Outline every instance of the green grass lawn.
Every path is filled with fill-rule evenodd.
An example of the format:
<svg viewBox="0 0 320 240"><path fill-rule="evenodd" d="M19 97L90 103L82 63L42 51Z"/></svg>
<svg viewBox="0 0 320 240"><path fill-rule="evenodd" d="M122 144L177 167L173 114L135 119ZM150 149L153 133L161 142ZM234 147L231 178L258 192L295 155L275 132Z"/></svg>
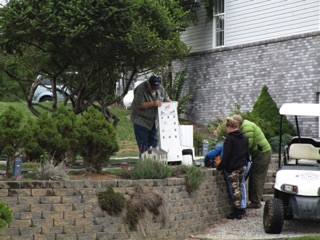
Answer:
<svg viewBox="0 0 320 240"><path fill-rule="evenodd" d="M110 108L110 111L117 116L120 120L116 129L117 133L117 139L119 146L119 151L113 157L121 157L132 156L136 157L139 156L138 149L135 140L132 123L129 118L130 114L130 110L127 110L123 108L119 108L113 107L115 108ZM29 117L34 118L36 117L30 112L25 102L0 102L0 114L10 105L16 109L21 111L25 116L23 120L25 123ZM40 104L46 104L50 105L50 102Z"/></svg>

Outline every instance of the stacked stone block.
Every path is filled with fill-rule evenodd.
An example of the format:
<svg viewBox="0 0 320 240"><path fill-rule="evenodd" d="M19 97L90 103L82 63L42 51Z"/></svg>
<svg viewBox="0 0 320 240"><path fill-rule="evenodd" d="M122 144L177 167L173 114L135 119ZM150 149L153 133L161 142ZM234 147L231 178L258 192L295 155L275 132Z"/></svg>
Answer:
<svg viewBox="0 0 320 240"><path fill-rule="evenodd" d="M152 240L165 239L185 239L190 234L206 229L216 222L224 218L231 209L231 205L228 196L225 182L221 173L211 169L206 171L206 177L199 190L188 194L186 190L184 178L171 178L160 180L107 180L97 181L93 180L71 181L62 181L52 182L48 181L22 182L15 181L9 182L0 182L0 199L10 205L13 210L14 219L11 224L0 232L0 239L5 240L83 240L128 239L148 239ZM147 192L153 192L162 196L167 214L167 220L164 225L156 221L148 223L148 232L136 231L130 231L124 221L123 216L110 216L99 207L97 194L110 186L116 191L123 193L128 200L135 191L135 187L140 186Z"/></svg>

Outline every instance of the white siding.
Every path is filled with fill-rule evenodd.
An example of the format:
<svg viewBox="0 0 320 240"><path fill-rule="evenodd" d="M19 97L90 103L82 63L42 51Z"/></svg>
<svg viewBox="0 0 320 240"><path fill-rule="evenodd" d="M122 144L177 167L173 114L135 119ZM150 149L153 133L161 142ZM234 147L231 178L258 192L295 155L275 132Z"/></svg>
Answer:
<svg viewBox="0 0 320 240"><path fill-rule="evenodd" d="M213 45L213 31L212 22L206 22L206 12L204 8L200 8L197 12L199 20L196 25L192 25L182 34L181 39L183 41L190 47L192 52L197 51L212 49Z"/></svg>
<svg viewBox="0 0 320 240"><path fill-rule="evenodd" d="M225 46L240 44L256 41L270 39L278 37L319 30L319 0L230 0L226 0L225 17Z"/></svg>

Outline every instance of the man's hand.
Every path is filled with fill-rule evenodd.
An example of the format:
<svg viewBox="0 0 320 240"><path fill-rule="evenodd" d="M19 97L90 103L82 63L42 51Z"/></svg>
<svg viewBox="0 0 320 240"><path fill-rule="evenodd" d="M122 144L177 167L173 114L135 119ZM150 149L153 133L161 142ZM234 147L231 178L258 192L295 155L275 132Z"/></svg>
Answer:
<svg viewBox="0 0 320 240"><path fill-rule="evenodd" d="M153 102L155 107L161 107L162 106L162 102L158 100L157 100Z"/></svg>

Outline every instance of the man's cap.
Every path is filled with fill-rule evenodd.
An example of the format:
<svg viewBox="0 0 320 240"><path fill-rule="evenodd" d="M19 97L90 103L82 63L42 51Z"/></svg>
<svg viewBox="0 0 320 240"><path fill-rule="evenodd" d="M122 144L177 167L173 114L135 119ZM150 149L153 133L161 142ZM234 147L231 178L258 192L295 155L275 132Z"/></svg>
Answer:
<svg viewBox="0 0 320 240"><path fill-rule="evenodd" d="M153 90L158 90L160 87L160 78L155 76L151 76L149 79L149 81L150 85Z"/></svg>

